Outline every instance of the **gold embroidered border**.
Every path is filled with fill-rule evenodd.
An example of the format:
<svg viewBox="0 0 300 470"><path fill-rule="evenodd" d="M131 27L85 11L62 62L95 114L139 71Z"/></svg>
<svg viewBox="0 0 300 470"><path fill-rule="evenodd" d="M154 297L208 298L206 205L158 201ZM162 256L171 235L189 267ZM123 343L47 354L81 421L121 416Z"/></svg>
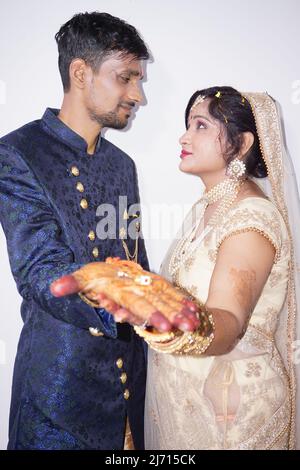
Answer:
<svg viewBox="0 0 300 470"><path fill-rule="evenodd" d="M268 234L263 230L253 226L248 226L250 227L239 228L241 229L235 229L221 238L218 243L216 249L216 253L218 253L218 251L222 243L226 240L232 236L239 234L253 231L258 233L263 236L271 243L275 250L275 258L274 263L275 263L279 260L280 256L280 249L274 241L269 234Z"/></svg>

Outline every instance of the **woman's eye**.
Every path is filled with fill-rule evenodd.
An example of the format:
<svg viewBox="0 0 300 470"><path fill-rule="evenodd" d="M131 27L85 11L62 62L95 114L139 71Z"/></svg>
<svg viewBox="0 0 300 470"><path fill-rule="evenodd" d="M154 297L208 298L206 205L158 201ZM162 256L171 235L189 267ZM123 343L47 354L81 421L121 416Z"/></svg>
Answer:
<svg viewBox="0 0 300 470"><path fill-rule="evenodd" d="M196 128L199 129L205 129L206 127L203 122L199 121L197 121L197 123Z"/></svg>

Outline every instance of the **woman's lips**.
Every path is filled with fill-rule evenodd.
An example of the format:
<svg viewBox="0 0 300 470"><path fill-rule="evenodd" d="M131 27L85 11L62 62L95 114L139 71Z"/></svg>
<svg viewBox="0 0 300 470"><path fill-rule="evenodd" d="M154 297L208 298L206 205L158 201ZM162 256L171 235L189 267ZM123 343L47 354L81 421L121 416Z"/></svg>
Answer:
<svg viewBox="0 0 300 470"><path fill-rule="evenodd" d="M181 158L183 159L191 155L192 155L192 153L185 150L182 150L180 157Z"/></svg>

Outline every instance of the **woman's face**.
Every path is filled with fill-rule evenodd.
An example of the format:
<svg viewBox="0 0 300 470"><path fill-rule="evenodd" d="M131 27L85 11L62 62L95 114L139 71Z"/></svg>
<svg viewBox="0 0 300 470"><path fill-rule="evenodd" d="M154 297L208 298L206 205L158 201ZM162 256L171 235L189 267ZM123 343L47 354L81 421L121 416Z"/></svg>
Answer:
<svg viewBox="0 0 300 470"><path fill-rule="evenodd" d="M205 99L204 101L199 103L190 113L188 121L188 129L180 139L180 143L182 147L181 162L179 167L182 172L193 174L199 176L203 176L207 175L214 176L224 176L226 171L226 163L223 156L226 143L223 129L220 122L212 117L209 113L208 109L209 103L209 99Z"/></svg>

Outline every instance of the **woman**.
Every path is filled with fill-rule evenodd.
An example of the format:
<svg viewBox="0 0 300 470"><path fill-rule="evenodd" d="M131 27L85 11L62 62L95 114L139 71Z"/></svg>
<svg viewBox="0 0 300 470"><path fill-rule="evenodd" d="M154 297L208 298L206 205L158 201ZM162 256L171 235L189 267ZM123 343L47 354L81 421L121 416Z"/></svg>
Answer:
<svg viewBox="0 0 300 470"><path fill-rule="evenodd" d="M163 354L150 350L146 404L146 444L147 448L232 449L286 449L293 446L295 385L291 351L285 347L284 340L293 336L296 305L294 293L290 228L282 190L282 168L279 127L275 103L267 94L242 95L231 88L223 87L203 90L193 95L186 109L187 131L180 140L182 151L181 171L199 176L205 184L206 190L204 197L196 204L184 224L184 234L171 248L162 266L162 275L171 279L207 305L206 309L212 313L215 324L214 339L206 351L199 356ZM272 202L252 178L264 178L268 176L274 188ZM287 301L290 307L289 318L284 318L284 305ZM197 208L201 216L194 216ZM276 338L276 330L279 335L279 345ZM281 355L277 349L282 344ZM159 400L166 395L168 400Z"/></svg>
<svg viewBox="0 0 300 470"><path fill-rule="evenodd" d="M283 149L278 112L274 101L266 94L242 94L229 87L214 87L194 93L186 109L186 132L180 140L182 147L180 170L200 177L205 186L205 194L193 207L163 263L161 274L196 299L201 306L197 320L192 306L165 285L161 292L155 286L158 277L118 269L118 288L103 287L104 274L101 278L102 288L93 286L93 293L82 282L80 289L114 313L117 320L139 323L145 320L157 330L135 326L136 332L150 344L146 403L145 444L148 449L287 449L295 447L295 405L296 381L292 354L296 323L296 278L299 274L295 267L294 256L299 254L293 240L287 205L293 210L293 222L296 226L299 219L299 202L291 168ZM129 303L119 292L131 291ZM179 313L178 305L183 302L188 306ZM257 182L258 178L266 182L263 189ZM137 292L136 283L145 285ZM146 303L142 309L141 294ZM140 298L135 306L135 296ZM90 279L97 277L94 272Z"/></svg>

